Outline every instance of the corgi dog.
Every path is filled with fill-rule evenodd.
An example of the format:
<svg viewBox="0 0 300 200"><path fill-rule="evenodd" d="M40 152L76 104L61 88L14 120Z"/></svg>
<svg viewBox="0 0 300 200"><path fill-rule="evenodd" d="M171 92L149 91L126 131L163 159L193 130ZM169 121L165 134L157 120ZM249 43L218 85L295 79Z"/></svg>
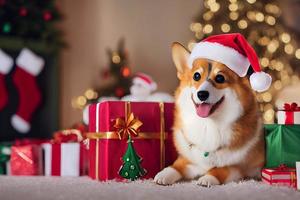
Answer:
<svg viewBox="0 0 300 200"><path fill-rule="evenodd" d="M209 58L209 51L203 53L208 55L196 58L190 64L191 53L179 43L174 43L172 47L172 52L173 60L177 69L177 76L180 81L180 84L175 93L175 118L173 130L174 143L179 155L176 161L170 166L165 168L155 176L154 180L157 184L164 185L169 185L183 179L188 180L197 179L197 184L203 186L209 186L222 184L233 181L237 181L245 178L258 177L265 161L265 157L264 140L262 128L262 121L254 93L251 88L252 86L246 76L241 77L227 65L221 62ZM216 52L217 57L220 56L221 52ZM268 76L267 86L270 80Z"/></svg>

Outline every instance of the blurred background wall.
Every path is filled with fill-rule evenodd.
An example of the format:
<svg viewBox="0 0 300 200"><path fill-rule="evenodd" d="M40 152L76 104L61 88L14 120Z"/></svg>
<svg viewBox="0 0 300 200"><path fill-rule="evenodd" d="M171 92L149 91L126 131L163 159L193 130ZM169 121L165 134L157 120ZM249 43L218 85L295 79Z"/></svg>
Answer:
<svg viewBox="0 0 300 200"><path fill-rule="evenodd" d="M186 45L193 36L193 34L189 29L189 25L202 8L202 2L195 0L177 0L151 1L129 0L124 1L120 0L90 0L86 1L78 0L61 0L57 2L65 18L62 25L66 41L69 45L68 49L63 50L61 62L60 83L61 81L60 96L60 127L67 127L81 119L81 111L72 108L71 103L72 98L81 94L90 86L99 74L99 69L108 65L108 57L105 49L108 47L115 48L119 39L124 36L126 47L129 53L129 58L133 72L141 71L149 74L157 81L159 90L166 91L172 93L177 85L177 80L174 66L171 61L170 46L172 42L178 41Z"/></svg>
<svg viewBox="0 0 300 200"><path fill-rule="evenodd" d="M4 73L0 82L4 89L0 90L0 140L11 140L22 137L50 137L55 130L62 128L68 128L75 123L79 126L82 118L82 109L88 104L100 101L99 97L116 96L121 97L129 93L129 87L132 79L136 72L143 72L153 77L158 85L158 90L173 93L177 85L176 71L171 59L171 44L175 41L179 41L191 50L196 43L211 35L238 32L244 35L256 51L260 59L260 63L264 71L270 74L273 79L272 85L268 91L255 94L263 115L264 123L276 123L276 111L285 102L300 102L300 95L299 91L300 83L300 0L185 0L144 1L132 0L61 0L33 1L15 0L13 1L0 1L0 63L6 63L9 70ZM31 56L26 59L29 63L44 60L45 64L44 69L36 76L30 78L37 81L30 85L28 81L21 85L23 89L17 90L18 85L13 80L19 68L14 63L26 47ZM34 102L32 93L42 95L42 104ZM12 117L17 113L24 123L12 123ZM26 124L26 130L20 130L21 125ZM120 42L124 37L125 45ZM27 110L20 114L18 110ZM69 47L63 48L65 42ZM35 85L40 89L35 91ZM23 77L16 77L20 81ZM10 63L6 60L15 61Z"/></svg>

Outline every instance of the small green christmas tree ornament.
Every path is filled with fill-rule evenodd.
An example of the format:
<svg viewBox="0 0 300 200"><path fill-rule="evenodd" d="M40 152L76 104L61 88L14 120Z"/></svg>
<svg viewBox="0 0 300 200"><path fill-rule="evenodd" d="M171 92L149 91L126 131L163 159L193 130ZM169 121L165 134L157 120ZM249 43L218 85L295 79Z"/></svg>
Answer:
<svg viewBox="0 0 300 200"><path fill-rule="evenodd" d="M122 156L123 164L120 169L119 174L121 176L132 181L133 181L145 175L146 174L146 170L140 165L142 161L142 159L136 152L133 146L133 142L130 135L129 135L127 143L128 143L128 145L125 153L123 157Z"/></svg>

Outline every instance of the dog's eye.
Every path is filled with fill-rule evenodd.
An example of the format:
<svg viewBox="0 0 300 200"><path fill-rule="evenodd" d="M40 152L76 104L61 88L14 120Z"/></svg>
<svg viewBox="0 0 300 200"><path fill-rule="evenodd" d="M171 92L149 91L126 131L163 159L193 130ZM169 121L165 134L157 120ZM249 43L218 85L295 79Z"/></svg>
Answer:
<svg viewBox="0 0 300 200"><path fill-rule="evenodd" d="M218 83L224 83L225 81L225 79L223 75L219 74L215 77L215 81Z"/></svg>
<svg viewBox="0 0 300 200"><path fill-rule="evenodd" d="M201 78L201 76L199 72L196 72L193 77L193 78L195 81L199 81Z"/></svg>

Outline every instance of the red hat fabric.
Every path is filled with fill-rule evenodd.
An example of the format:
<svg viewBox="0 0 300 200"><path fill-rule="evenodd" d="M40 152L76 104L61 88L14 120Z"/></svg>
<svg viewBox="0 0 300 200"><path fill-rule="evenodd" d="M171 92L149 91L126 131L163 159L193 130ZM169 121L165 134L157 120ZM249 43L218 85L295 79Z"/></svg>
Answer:
<svg viewBox="0 0 300 200"><path fill-rule="evenodd" d="M189 67L192 69L193 61L198 58L204 58L213 60L224 64L233 71L241 77L246 76L250 64L254 72L250 77L250 83L252 88L257 91L260 92L267 90L270 87L272 80L271 76L261 71L259 60L255 51L247 41L244 36L239 33L232 33L230 34L226 34L216 35L208 37L200 42L196 44L191 53L188 61Z"/></svg>

